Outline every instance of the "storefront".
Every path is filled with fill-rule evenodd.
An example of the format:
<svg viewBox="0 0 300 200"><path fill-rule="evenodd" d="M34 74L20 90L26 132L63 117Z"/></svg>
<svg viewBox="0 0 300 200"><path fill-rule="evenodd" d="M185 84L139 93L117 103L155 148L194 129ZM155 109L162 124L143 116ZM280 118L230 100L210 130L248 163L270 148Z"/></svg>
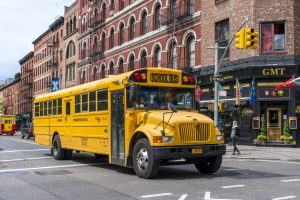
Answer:
<svg viewBox="0 0 300 200"><path fill-rule="evenodd" d="M261 129L264 125L267 135L267 140L268 144L281 143L280 137L283 133L284 123L288 123L290 135L291 133L295 141L300 145L300 133L299 129L300 111L300 87L285 88L275 91L275 86L288 80L292 75L299 76L299 70L297 65L287 65L279 66L275 64L271 65L255 66L238 64L220 68L220 73L224 79L221 84L226 92L221 93L219 105L219 127L224 132L226 142L230 141L230 132L232 121L236 119L241 130L240 141L244 143L253 143L253 141L261 131ZM203 92L200 101L200 108L203 113L213 118L214 94L213 67L206 67L194 72ZM242 89L240 105L236 106L235 103L236 77L242 87ZM251 84L254 77L255 85L255 102L251 107L249 101Z"/></svg>

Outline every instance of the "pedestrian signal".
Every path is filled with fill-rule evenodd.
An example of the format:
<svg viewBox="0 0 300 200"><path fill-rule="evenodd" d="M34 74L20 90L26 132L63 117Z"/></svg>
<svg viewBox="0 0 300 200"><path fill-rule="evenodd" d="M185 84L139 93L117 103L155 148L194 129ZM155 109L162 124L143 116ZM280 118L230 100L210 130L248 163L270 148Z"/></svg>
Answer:
<svg viewBox="0 0 300 200"><path fill-rule="evenodd" d="M253 28L247 27L245 29L245 47L248 49L256 49L258 45L258 34L259 36L258 32L255 32L255 30Z"/></svg>
<svg viewBox="0 0 300 200"><path fill-rule="evenodd" d="M235 44L236 49L244 49L245 47L245 28L243 28L238 32L236 34L236 46Z"/></svg>

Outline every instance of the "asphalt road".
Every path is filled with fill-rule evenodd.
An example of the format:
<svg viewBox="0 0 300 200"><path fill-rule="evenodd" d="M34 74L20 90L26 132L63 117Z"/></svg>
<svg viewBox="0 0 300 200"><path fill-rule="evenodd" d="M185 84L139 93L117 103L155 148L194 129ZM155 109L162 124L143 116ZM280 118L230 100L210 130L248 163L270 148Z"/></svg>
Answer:
<svg viewBox="0 0 300 200"><path fill-rule="evenodd" d="M205 175L198 172L193 165L168 166L162 167L157 177L151 180L146 180L138 178L131 169L107 164L105 160L96 160L91 154L83 153L74 153L73 160L69 161L56 161L51 157L49 148L36 145L32 140L21 139L20 135L13 136L0 136L0 200L32 199L70 199L74 200L81 199L113 200L126 199L167 200L229 200L233 199L254 200L267 200L300 199L300 149L292 148L278 148L272 147L266 148L260 147L240 146L242 154L238 156L232 156L228 153L224 156L222 168L215 175ZM228 146L230 152L232 147Z"/></svg>

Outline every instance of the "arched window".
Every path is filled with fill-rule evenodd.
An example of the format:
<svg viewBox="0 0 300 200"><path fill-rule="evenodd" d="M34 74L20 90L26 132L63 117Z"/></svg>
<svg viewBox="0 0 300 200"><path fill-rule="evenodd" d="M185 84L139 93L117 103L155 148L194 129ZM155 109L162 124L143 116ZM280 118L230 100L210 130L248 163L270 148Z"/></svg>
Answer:
<svg viewBox="0 0 300 200"><path fill-rule="evenodd" d="M101 80L103 78L105 78L105 66L103 64L101 67L101 78L100 76Z"/></svg>
<svg viewBox="0 0 300 200"><path fill-rule="evenodd" d="M119 0L119 7L120 11L124 9L124 0Z"/></svg>
<svg viewBox="0 0 300 200"><path fill-rule="evenodd" d="M109 75L114 75L114 64L111 60L109 67Z"/></svg>
<svg viewBox="0 0 300 200"><path fill-rule="evenodd" d="M177 46L175 41L174 41L170 43L168 52L169 62L169 67L173 69L177 69L176 53L176 50Z"/></svg>
<svg viewBox="0 0 300 200"><path fill-rule="evenodd" d="M133 53L131 56L130 54L129 63L129 70L131 71L135 69L134 60L135 59Z"/></svg>
<svg viewBox="0 0 300 200"><path fill-rule="evenodd" d="M141 67L143 68L147 68L147 54L145 50L143 52L142 50L141 57Z"/></svg>
<svg viewBox="0 0 300 200"><path fill-rule="evenodd" d="M145 10L142 14L141 25L141 35L145 35L147 32L147 13Z"/></svg>
<svg viewBox="0 0 300 200"><path fill-rule="evenodd" d="M98 19L98 10L96 7L94 10L94 18L92 22L92 23L96 24L94 23L97 23Z"/></svg>
<svg viewBox="0 0 300 200"><path fill-rule="evenodd" d="M106 52L105 51L105 38L106 36L104 31L102 34L101 46L102 48L102 53Z"/></svg>
<svg viewBox="0 0 300 200"><path fill-rule="evenodd" d="M83 70L81 80L81 84L84 84L86 81L86 74L85 70Z"/></svg>
<svg viewBox="0 0 300 200"><path fill-rule="evenodd" d="M119 70L119 73L124 73L124 62L122 58L121 58L118 65L120 66L118 66Z"/></svg>
<svg viewBox="0 0 300 200"><path fill-rule="evenodd" d="M93 70L93 80L97 80L97 67L94 67Z"/></svg>
<svg viewBox="0 0 300 200"><path fill-rule="evenodd" d="M70 27L68 28L70 28L69 32L72 33L73 31L73 22L71 18L70 23Z"/></svg>
<svg viewBox="0 0 300 200"><path fill-rule="evenodd" d="M174 20L176 16L176 0L171 0L170 3L170 15L172 20Z"/></svg>
<svg viewBox="0 0 300 200"><path fill-rule="evenodd" d="M102 5L102 20L105 21L106 19L106 5L104 2Z"/></svg>
<svg viewBox="0 0 300 200"><path fill-rule="evenodd" d="M93 42L93 53L94 55L97 54L98 50L98 40L97 36L95 36Z"/></svg>
<svg viewBox="0 0 300 200"><path fill-rule="evenodd" d="M124 42L124 25L123 22L120 26L119 35L119 43L121 46Z"/></svg>
<svg viewBox="0 0 300 200"><path fill-rule="evenodd" d="M161 49L159 45L158 44L155 48L154 53L154 66L157 67L161 67Z"/></svg>
<svg viewBox="0 0 300 200"><path fill-rule="evenodd" d="M110 32L110 48L114 48L114 29L112 28Z"/></svg>
<svg viewBox="0 0 300 200"><path fill-rule="evenodd" d="M75 45L73 41L70 41L68 44L66 53L66 57L67 59L75 55Z"/></svg>
<svg viewBox="0 0 300 200"><path fill-rule="evenodd" d="M159 3L155 8L155 12L154 19L155 17L154 21L155 25L154 23L154 29L156 30L160 28L161 26L161 6Z"/></svg>
<svg viewBox="0 0 300 200"><path fill-rule="evenodd" d="M73 30L75 31L77 27L76 25L77 21L76 20L76 16L74 16L73 19Z"/></svg>
<svg viewBox="0 0 300 200"><path fill-rule="evenodd" d="M110 8L111 10L115 10L115 1L113 0L111 0L110 4Z"/></svg>
<svg viewBox="0 0 300 200"><path fill-rule="evenodd" d="M86 15L84 15L82 19L82 32L84 32L85 31L87 27L86 26Z"/></svg>
<svg viewBox="0 0 300 200"><path fill-rule="evenodd" d="M135 20L133 17L130 19L129 32L129 39L132 40L135 38Z"/></svg>
<svg viewBox="0 0 300 200"><path fill-rule="evenodd" d="M69 22L67 22L66 27L66 33L68 36L69 32Z"/></svg>
<svg viewBox="0 0 300 200"><path fill-rule="evenodd" d="M82 46L82 59L85 59L87 55L86 52L87 54L87 46L85 41Z"/></svg>
<svg viewBox="0 0 300 200"><path fill-rule="evenodd" d="M195 40L194 35L193 37L192 35L188 37L186 47L186 55L187 67L195 67Z"/></svg>

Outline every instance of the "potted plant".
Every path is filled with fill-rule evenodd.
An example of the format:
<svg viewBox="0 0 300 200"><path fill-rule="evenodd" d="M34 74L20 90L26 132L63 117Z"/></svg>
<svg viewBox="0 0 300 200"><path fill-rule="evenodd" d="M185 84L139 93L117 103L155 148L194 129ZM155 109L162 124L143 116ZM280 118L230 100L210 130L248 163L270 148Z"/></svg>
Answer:
<svg viewBox="0 0 300 200"><path fill-rule="evenodd" d="M257 143L264 145L266 144L267 136L263 134L259 134L257 137L257 139L259 142Z"/></svg>
<svg viewBox="0 0 300 200"><path fill-rule="evenodd" d="M290 144L293 140L293 136L290 134L284 134L280 136L280 138L283 142L284 140L284 144Z"/></svg>

